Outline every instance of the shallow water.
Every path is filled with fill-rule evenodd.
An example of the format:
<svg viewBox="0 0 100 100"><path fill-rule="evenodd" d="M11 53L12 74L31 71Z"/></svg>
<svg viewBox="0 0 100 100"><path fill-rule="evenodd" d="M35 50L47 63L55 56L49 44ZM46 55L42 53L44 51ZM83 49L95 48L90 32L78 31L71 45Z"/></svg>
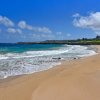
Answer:
<svg viewBox="0 0 100 100"><path fill-rule="evenodd" d="M78 58L82 57L89 56L96 54L95 51L89 48L84 46L71 45L67 45L49 44L44 45L42 44L29 44L31 45L23 44L0 44L0 77L1 79L6 78L9 76L13 76L25 74L28 74L41 71L46 70L53 67L54 66L60 64L61 61L70 59L69 60L74 58Z"/></svg>

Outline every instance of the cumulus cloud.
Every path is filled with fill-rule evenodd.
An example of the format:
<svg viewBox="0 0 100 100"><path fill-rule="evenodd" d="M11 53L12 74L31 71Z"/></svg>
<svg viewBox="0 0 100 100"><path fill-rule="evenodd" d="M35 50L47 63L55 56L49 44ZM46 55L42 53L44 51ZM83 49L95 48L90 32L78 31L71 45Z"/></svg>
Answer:
<svg viewBox="0 0 100 100"><path fill-rule="evenodd" d="M52 33L52 32L49 28L45 27L34 27L33 30L39 32L48 33Z"/></svg>
<svg viewBox="0 0 100 100"><path fill-rule="evenodd" d="M4 25L8 27L13 27L14 25L14 23L8 18L4 16L0 16L0 24Z"/></svg>
<svg viewBox="0 0 100 100"><path fill-rule="evenodd" d="M12 28L8 28L7 32L12 33L16 33L16 30Z"/></svg>
<svg viewBox="0 0 100 100"><path fill-rule="evenodd" d="M29 25L24 21L20 21L18 24L18 25L21 29L25 29L32 30L34 28L30 25Z"/></svg>
<svg viewBox="0 0 100 100"><path fill-rule="evenodd" d="M80 17L80 15L81 14L77 13L72 16L74 17Z"/></svg>
<svg viewBox="0 0 100 100"><path fill-rule="evenodd" d="M20 21L18 24L19 28L24 29L31 30L29 31L39 32L48 33L52 33L52 32L49 28L45 27L35 27L26 23L25 21Z"/></svg>
<svg viewBox="0 0 100 100"><path fill-rule="evenodd" d="M96 13L91 13L87 16L75 16L75 18L73 22L73 24L77 27L85 28L89 28L93 30L100 30L100 12L94 12Z"/></svg>
<svg viewBox="0 0 100 100"><path fill-rule="evenodd" d="M25 29L27 26L25 21L20 21L18 24L19 27L23 29Z"/></svg>
<svg viewBox="0 0 100 100"><path fill-rule="evenodd" d="M8 33L17 33L21 34L23 32L19 29L9 28L7 30Z"/></svg>
<svg viewBox="0 0 100 100"><path fill-rule="evenodd" d="M44 38L42 39L52 39L56 37L54 36L56 36L56 32L53 32L52 30L47 27L43 26L44 27L29 25L31 24L27 24L27 22L23 20L18 22L19 23L14 23L12 20L7 17L3 16L0 16L0 24L1 28L0 29L0 33L2 31L8 34L6 35L9 35L9 33L19 34L17 35L21 37L22 38L26 38L24 39L28 38L32 38L35 37L40 39ZM61 32L57 32L58 33L57 34L61 35L63 33ZM54 33L55 33L54 35L53 33ZM2 27L3 26L5 27Z"/></svg>

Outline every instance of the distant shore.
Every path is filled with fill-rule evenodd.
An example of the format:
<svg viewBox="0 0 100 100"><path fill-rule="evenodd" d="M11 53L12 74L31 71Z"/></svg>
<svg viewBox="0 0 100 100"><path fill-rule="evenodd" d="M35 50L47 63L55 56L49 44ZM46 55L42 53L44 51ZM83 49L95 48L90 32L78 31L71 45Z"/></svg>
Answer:
<svg viewBox="0 0 100 100"><path fill-rule="evenodd" d="M80 39L68 40L48 40L44 41L30 42L19 42L16 44L62 44L75 45L100 45L100 36L97 35L95 38L89 38L91 39L85 38Z"/></svg>
<svg viewBox="0 0 100 100"><path fill-rule="evenodd" d="M99 96L100 90L100 60L99 62L100 56L100 46L95 46L98 50L98 54L90 57L88 57L81 59L76 59L72 61L66 61L62 64L58 66L53 68L46 71L36 73L29 75L18 76L14 78L9 78L2 81L1 79L0 84L0 100L100 100L100 94Z"/></svg>

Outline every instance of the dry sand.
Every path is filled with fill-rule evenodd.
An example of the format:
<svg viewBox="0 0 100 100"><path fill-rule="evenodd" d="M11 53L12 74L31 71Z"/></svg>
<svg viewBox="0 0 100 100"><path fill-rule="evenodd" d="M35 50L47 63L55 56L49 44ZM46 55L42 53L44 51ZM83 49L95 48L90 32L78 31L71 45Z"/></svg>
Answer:
<svg viewBox="0 0 100 100"><path fill-rule="evenodd" d="M0 100L100 100L100 46L98 46L97 45L99 54L89 57L72 61L67 61L63 63L63 64L48 70L49 71L45 71L29 75L26 75L18 77L10 78L3 80L0 81Z"/></svg>

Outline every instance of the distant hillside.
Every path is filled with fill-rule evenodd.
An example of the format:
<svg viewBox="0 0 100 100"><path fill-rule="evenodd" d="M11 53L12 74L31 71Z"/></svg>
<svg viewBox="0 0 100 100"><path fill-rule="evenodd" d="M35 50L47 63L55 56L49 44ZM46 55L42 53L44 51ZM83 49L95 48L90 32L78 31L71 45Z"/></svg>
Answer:
<svg viewBox="0 0 100 100"><path fill-rule="evenodd" d="M18 44L62 44L75 45L100 45L100 36L96 36L96 38L88 39L86 38L74 40L49 40L38 42L18 42Z"/></svg>

